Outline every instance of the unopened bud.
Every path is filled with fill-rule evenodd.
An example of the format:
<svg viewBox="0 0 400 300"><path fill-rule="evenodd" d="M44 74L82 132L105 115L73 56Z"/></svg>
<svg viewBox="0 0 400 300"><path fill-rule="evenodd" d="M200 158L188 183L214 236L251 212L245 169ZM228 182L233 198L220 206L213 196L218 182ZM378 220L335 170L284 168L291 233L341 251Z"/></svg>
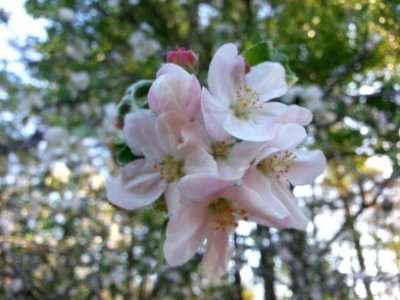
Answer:
<svg viewBox="0 0 400 300"><path fill-rule="evenodd" d="M249 73L251 68L250 64L245 60L245 74Z"/></svg>
<svg viewBox="0 0 400 300"><path fill-rule="evenodd" d="M195 52L191 50L187 50L183 48L178 48L176 49L168 52L167 55L167 62L170 63L174 63L186 69L190 70L194 70L197 68L198 62L198 56Z"/></svg>
<svg viewBox="0 0 400 300"><path fill-rule="evenodd" d="M115 126L116 128L121 130L123 127L123 123L120 118L117 117L115 120Z"/></svg>

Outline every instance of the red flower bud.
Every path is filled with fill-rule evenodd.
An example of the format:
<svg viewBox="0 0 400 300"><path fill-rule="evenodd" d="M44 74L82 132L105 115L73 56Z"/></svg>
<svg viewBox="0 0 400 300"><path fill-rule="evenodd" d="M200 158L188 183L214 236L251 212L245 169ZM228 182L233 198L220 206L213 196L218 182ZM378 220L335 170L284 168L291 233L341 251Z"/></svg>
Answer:
<svg viewBox="0 0 400 300"><path fill-rule="evenodd" d="M191 50L187 50L183 48L176 48L176 49L167 53L167 62L170 63L174 63L181 66L182 67L188 69L194 69L197 67L198 61L198 56L195 52Z"/></svg>
<svg viewBox="0 0 400 300"><path fill-rule="evenodd" d="M251 68L250 64L245 60L245 74L249 73Z"/></svg>

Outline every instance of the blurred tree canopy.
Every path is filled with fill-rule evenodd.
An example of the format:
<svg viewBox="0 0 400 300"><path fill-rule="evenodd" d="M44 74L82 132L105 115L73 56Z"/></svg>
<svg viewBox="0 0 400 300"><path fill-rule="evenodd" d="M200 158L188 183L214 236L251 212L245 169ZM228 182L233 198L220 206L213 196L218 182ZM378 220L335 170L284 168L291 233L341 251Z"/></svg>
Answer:
<svg viewBox="0 0 400 300"><path fill-rule="evenodd" d="M24 74L11 72L8 60L1 61L0 84L0 299L254 299L262 294L265 299L392 299L399 297L400 229L399 135L400 115L400 3L395 0L266 1L258 0L223 1L157 0L27 0L25 6L29 15L46 20L47 38L27 37L24 42L14 42L15 49L21 53L26 70ZM177 47L191 48L199 53L200 63L198 74L204 83L209 63L217 47L226 42L235 42L242 50L262 40L270 40L278 50L287 55L298 82L281 101L300 104L314 110L314 122L307 128L311 136L305 143L306 147L323 149L329 164L324 176L311 186L297 188L293 191L311 220L308 232L240 226L235 236L236 253L228 275L218 284L206 281L196 269L201 253L189 263L179 268L171 268L158 260L165 218L158 204L133 212L119 211L107 202L104 191L104 180L117 165L106 146L121 133L115 128L116 106L130 84L140 79L152 79L165 58L167 51ZM0 9L0 26L5 26L13 16Z"/></svg>

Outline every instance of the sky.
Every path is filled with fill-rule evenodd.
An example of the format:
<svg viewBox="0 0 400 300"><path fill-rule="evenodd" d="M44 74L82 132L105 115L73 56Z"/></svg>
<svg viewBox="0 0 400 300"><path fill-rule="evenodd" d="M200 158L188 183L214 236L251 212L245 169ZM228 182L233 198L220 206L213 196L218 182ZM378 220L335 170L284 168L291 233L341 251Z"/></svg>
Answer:
<svg viewBox="0 0 400 300"><path fill-rule="evenodd" d="M45 19L34 19L26 13L24 6L25 0L0 0L0 8L4 9L10 16L8 24L0 23L0 61L7 61L7 69L12 72L22 75L25 71L23 65L17 61L21 58L19 53L10 45L10 42L16 42L19 44L23 43L27 36L34 36L44 40L46 37L45 27L47 22ZM4 68L4 65L0 63L0 68Z"/></svg>

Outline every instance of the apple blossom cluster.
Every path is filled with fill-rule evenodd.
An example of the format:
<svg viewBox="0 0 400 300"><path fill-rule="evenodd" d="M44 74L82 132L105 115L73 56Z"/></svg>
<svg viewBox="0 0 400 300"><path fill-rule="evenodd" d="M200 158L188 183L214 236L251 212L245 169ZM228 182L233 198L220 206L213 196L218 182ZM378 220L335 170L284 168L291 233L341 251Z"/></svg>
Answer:
<svg viewBox="0 0 400 300"><path fill-rule="evenodd" d="M310 183L324 170L326 162L323 154L320 150L306 151L298 148L307 135L304 126L311 122L312 114L308 109L295 105L288 105L272 100L285 94L288 88L285 78L285 69L280 63L266 61L250 66L234 44L225 44L218 49L209 66L207 87L202 87L197 77L175 63L168 62L160 68L148 91L147 98L148 108L129 112L123 119L123 136L135 159L122 167L119 175L108 180L106 187L109 201L121 208L132 210L146 206L159 199L165 201L169 220L166 229L166 236L163 248L166 261L171 266L179 266L190 260L200 246L206 244L201 264L202 273L211 280L216 280L226 273L228 261L234 253L230 239L240 221L251 221L263 226L305 230L308 223L307 218L298 207L291 191L291 185L302 185ZM179 53L169 54L169 61L182 62L187 66L191 61L197 62L193 52L178 49Z"/></svg>

